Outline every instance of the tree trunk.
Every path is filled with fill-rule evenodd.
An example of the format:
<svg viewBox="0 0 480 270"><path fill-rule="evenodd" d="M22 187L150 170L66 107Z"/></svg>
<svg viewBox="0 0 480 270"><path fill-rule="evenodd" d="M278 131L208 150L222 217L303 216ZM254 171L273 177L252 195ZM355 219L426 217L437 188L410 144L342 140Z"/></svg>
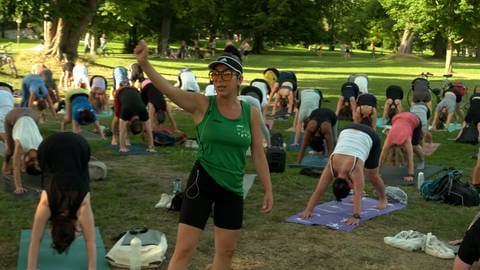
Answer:
<svg viewBox="0 0 480 270"><path fill-rule="evenodd" d="M445 59L445 63L444 74L449 74L453 72L452 63L452 59L454 43L452 39L451 41L450 38L447 43L447 47Z"/></svg>
<svg viewBox="0 0 480 270"><path fill-rule="evenodd" d="M413 49L413 40L415 36L415 32L411 32L409 28L405 27L404 32L399 46L397 52L397 54L411 54Z"/></svg>
<svg viewBox="0 0 480 270"><path fill-rule="evenodd" d="M164 16L162 19L161 31L160 36L157 42L157 50L161 55L168 56L167 54L167 50L170 33L171 29L171 25L172 17L170 16Z"/></svg>
<svg viewBox="0 0 480 270"><path fill-rule="evenodd" d="M47 22L45 37L45 44L43 53L45 56L52 57L60 61L66 57L73 61L78 57L77 49L78 49L79 42L87 27L90 22L98 4L98 0L86 0L85 3L77 3L83 6L77 9L73 8L78 12L82 11L82 14L75 14L78 16L65 16L64 14L60 14L59 18ZM56 0L55 5L59 6L69 4L61 0Z"/></svg>
<svg viewBox="0 0 480 270"><path fill-rule="evenodd" d="M445 40L440 33L437 33L433 41L432 48L434 55L434 57L438 58L442 58L446 56L446 44L450 41ZM453 42L452 45L453 46ZM453 51L453 47L452 48Z"/></svg>
<svg viewBox="0 0 480 270"><path fill-rule="evenodd" d="M263 44L264 40L262 35L255 35L253 40L253 44L252 53L259 54L263 52L264 48Z"/></svg>

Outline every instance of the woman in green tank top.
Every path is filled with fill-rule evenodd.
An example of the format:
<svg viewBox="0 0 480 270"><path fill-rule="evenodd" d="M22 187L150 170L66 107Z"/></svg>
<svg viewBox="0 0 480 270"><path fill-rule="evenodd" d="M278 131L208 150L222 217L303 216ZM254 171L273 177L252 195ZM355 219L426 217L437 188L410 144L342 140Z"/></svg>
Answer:
<svg viewBox="0 0 480 270"><path fill-rule="evenodd" d="M260 113L257 109L237 100L238 90L243 80L243 70L239 55L230 54L224 54L209 65L210 72L209 76L214 85L217 95L212 97L207 97L200 93L183 91L172 86L163 76L156 72L148 60L148 48L145 42L141 41L135 49L135 54L139 63L155 87L180 107L192 114L196 127L199 146L196 162L192 170L184 193L175 249L169 264L169 269L187 269L190 261L195 252L197 244L213 207L213 216L215 227L215 252L212 269L225 269L230 268L237 241L240 235L243 215L243 177L245 166L245 152L250 145L254 163L265 190L261 211L265 213L270 212L273 206L273 197L271 181L266 158L262 143L263 137L260 125Z"/></svg>

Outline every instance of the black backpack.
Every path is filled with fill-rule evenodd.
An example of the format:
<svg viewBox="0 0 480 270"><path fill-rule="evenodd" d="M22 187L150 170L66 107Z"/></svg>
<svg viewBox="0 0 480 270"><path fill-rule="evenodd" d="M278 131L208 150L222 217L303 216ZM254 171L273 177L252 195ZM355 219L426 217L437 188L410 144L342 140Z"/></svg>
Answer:
<svg viewBox="0 0 480 270"><path fill-rule="evenodd" d="M283 148L284 141L283 139L283 135L279 132L272 132L271 135L271 145L272 147L276 147Z"/></svg>
<svg viewBox="0 0 480 270"><path fill-rule="evenodd" d="M473 185L463 182L462 178L463 176L463 172L455 169L450 169L434 180L426 182L421 186L421 193L424 198L428 200L441 200L446 203L454 205L471 206L477 206L480 204L479 193Z"/></svg>

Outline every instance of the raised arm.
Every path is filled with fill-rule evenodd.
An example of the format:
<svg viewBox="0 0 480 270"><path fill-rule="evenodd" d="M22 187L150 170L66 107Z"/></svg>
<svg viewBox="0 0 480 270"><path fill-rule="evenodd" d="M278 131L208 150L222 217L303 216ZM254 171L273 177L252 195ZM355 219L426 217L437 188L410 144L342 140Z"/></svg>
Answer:
<svg viewBox="0 0 480 270"><path fill-rule="evenodd" d="M161 74L156 71L148 60L148 48L146 43L142 39L136 47L134 51L138 62L141 66L143 70L158 90L160 91L176 104L188 112L194 114L194 120L199 122L203 117L204 114L208 107L208 97L198 93L184 91L172 86Z"/></svg>
<svg viewBox="0 0 480 270"><path fill-rule="evenodd" d="M263 202L261 210L262 212L266 213L271 211L273 207L273 194L270 173L268 168L268 164L262 142L263 137L260 126L260 112L253 106L251 106L251 129L252 139L251 146L252 158L257 172L262 182L264 189L264 193Z"/></svg>
<svg viewBox="0 0 480 270"><path fill-rule="evenodd" d="M30 242L28 254L28 261L27 270L37 270L37 265L40 246L40 242L41 242L45 227L51 214L48 204L48 200L46 192L42 190L39 203L38 203L34 217Z"/></svg>

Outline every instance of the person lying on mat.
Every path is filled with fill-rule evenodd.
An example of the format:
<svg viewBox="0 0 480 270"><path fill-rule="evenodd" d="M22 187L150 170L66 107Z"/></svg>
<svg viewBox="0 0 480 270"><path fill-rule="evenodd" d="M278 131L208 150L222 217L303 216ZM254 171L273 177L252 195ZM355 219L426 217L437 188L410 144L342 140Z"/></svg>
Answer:
<svg viewBox="0 0 480 270"><path fill-rule="evenodd" d="M395 114L403 111L402 105L403 95L403 89L399 86L395 85L391 85L387 87L386 92L386 99L382 116L381 121L381 125L391 124L391 121Z"/></svg>
<svg viewBox="0 0 480 270"><path fill-rule="evenodd" d="M449 244L454 245L460 244L460 247L456 256L453 263L453 270L459 270L478 269L476 268L472 268L473 265L477 265L480 258L480 244L478 235L480 234L480 214L477 214L469 225L464 237L460 240L449 241Z"/></svg>
<svg viewBox="0 0 480 270"><path fill-rule="evenodd" d="M295 116L294 121L296 121L295 125L295 135L294 140L292 144L293 146L297 146L303 124L307 123L310 116L313 111L321 107L322 95L321 91L317 89L305 89L300 91L299 95L300 97L297 103L298 112Z"/></svg>
<svg viewBox="0 0 480 270"><path fill-rule="evenodd" d="M2 82L0 82L0 138L3 142L6 147L6 141L5 122L5 118L8 112L14 109L14 102L13 91L14 91L12 86L6 83Z"/></svg>
<svg viewBox="0 0 480 270"><path fill-rule="evenodd" d="M310 116L305 120L303 121L304 129L304 137L296 161L300 165L308 145L315 151L325 155L324 139L326 142L327 155L332 154L336 140L337 132L337 118L334 112L327 108L318 108L311 112Z"/></svg>
<svg viewBox="0 0 480 270"><path fill-rule="evenodd" d="M462 127L456 137L457 140L462 134L463 128L465 128L468 122L472 125L476 126L479 131L479 135L480 133L480 124L479 126L480 120L480 93L474 93L470 98L470 105L468 110L462 123Z"/></svg>
<svg viewBox="0 0 480 270"><path fill-rule="evenodd" d="M342 85L341 90L341 95L338 100L335 113L339 120L346 120L353 121L353 112L356 111L356 101L359 94L359 88L355 83L351 82L347 82Z"/></svg>
<svg viewBox="0 0 480 270"><path fill-rule="evenodd" d="M165 123L166 115L169 120L171 125L171 129L173 132L178 131L175 119L174 118L168 105L165 100L164 95L160 91L156 89L152 82L149 80L144 80L141 84L141 96L143 101L147 106L149 118L149 123L153 131L162 131L166 128L162 126Z"/></svg>
<svg viewBox="0 0 480 270"><path fill-rule="evenodd" d="M365 178L369 179L378 197L378 201L377 208L382 209L387 207L384 183L380 175L379 162L381 142L377 132L367 125L353 123L345 127L341 132L333 152L330 156L325 168L322 173L315 189L309 200L305 209L300 215L303 219L311 216L313 210L316 205L318 200L324 193L330 183L335 178L333 185L333 193L338 201L348 196L352 188L353 190L353 215L345 221L347 225L355 225L359 224L361 218L362 204L362 199L364 191L364 184Z"/></svg>
<svg viewBox="0 0 480 270"><path fill-rule="evenodd" d="M372 94L366 93L358 96L356 103L356 107L353 113L353 123L359 123L367 125L371 127L375 130L376 128L377 110L376 112L377 102L377 98Z"/></svg>
<svg viewBox="0 0 480 270"><path fill-rule="evenodd" d="M119 144L119 152L128 152L128 130L134 134L138 134L145 132L147 136L147 152L156 152L153 143L153 136L151 126L149 123L149 117L148 112L143 102L140 94L136 88L132 86L125 86L115 90L114 105L114 116L112 120L111 129L113 133L111 144L115 145Z"/></svg>
<svg viewBox="0 0 480 270"><path fill-rule="evenodd" d="M40 251L40 243L46 227L49 220L51 227L52 247L60 254L67 252L71 244L77 236L82 235L85 240L86 252L88 259L88 269L96 269L96 244L94 226L94 217L90 200L89 173L90 147L86 140L79 135L69 132L61 132L50 135L38 147L38 157L42 173L41 180L42 190L34 217L28 254L28 269L37 269L38 258Z"/></svg>
<svg viewBox="0 0 480 270"><path fill-rule="evenodd" d="M406 158L407 162L407 174L404 178L404 181L411 182L414 180L414 152L420 160L416 168L423 171L424 167L424 152L421 145L422 137L422 124L419 118L414 114L410 112L400 112L395 115L392 120L392 125L384 142L380 158L380 164L386 164L396 166L402 166Z"/></svg>
<svg viewBox="0 0 480 270"><path fill-rule="evenodd" d="M273 197L272 186L266 158L262 143L262 135L260 125L260 112L254 107L237 99L237 94L243 79L243 68L238 54L224 54L208 65L210 70L209 78L213 81L217 95L207 97L200 93L183 91L172 86L163 76L156 72L148 60L148 46L141 40L135 49L136 58L157 89L184 110L191 113L195 123L199 145L196 162L190 174L182 204L175 249L169 264L169 269L187 269L212 210L215 227L215 253L211 269L229 269L240 234L243 216L243 178L246 162L246 150L250 146L254 164L265 190L262 202L261 212L266 213L271 212L273 205Z"/></svg>
<svg viewBox="0 0 480 270"><path fill-rule="evenodd" d="M13 178L15 185L14 193L18 194L26 192L28 190L22 186L21 171L23 166L29 175L36 175L40 174L40 169L37 157L37 150L39 145L43 139L39 129L39 116L37 112L32 109L26 108L15 108L7 113L4 124L7 142L5 149L5 156L3 163L2 171L4 175L10 174L10 168L9 164L11 159L13 159Z"/></svg>
<svg viewBox="0 0 480 270"><path fill-rule="evenodd" d="M61 131L65 131L66 125L72 122L72 130L75 134L80 132L80 125L87 125L93 123L98 133L102 139L105 139L104 133L97 118L96 113L92 106L88 100L88 91L82 88L79 88L68 91L65 97L65 109L66 113L63 120L61 124Z"/></svg>

